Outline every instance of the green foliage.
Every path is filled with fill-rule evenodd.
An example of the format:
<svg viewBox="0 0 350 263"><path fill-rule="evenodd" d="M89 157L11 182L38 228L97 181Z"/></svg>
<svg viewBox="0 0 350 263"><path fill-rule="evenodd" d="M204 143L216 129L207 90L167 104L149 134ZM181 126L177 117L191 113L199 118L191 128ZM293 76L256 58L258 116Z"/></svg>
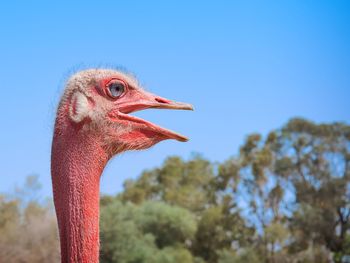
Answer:
<svg viewBox="0 0 350 263"><path fill-rule="evenodd" d="M282 130L282 139L291 146L288 152L284 149L280 148L280 154L288 157L290 161L288 172L284 174L292 181L298 205L294 212L293 219L291 222L291 229L298 234L294 241L296 243L300 242L305 244L305 239L315 244L324 245L333 252L343 254L346 250L346 238L350 228L349 172L350 135L350 127L340 123L319 125L300 119L293 119Z"/></svg>
<svg viewBox="0 0 350 263"><path fill-rule="evenodd" d="M139 207L131 203L124 204L116 199L101 208L101 214L101 262L119 262L123 263L144 262L189 262L193 262L193 258L185 243L192 238L196 230L196 223L192 214L183 208L176 207L154 201L146 202Z"/></svg>
<svg viewBox="0 0 350 263"><path fill-rule="evenodd" d="M223 250L218 253L219 257L217 262L220 263L248 263L246 262L253 263L259 263L261 262L261 258L253 248L246 248L236 252L227 249Z"/></svg>
<svg viewBox="0 0 350 263"><path fill-rule="evenodd" d="M140 203L146 200L161 200L167 203L183 207L195 212L199 212L205 209L206 205L211 202L214 197L214 192L210 190L212 182L214 178L213 166L211 163L200 156L195 156L192 160L185 162L179 157L171 157L166 159L162 167L142 173L141 177L136 181L132 181L130 180L125 183L125 190L121 195L122 200L126 200L136 203Z"/></svg>
<svg viewBox="0 0 350 263"><path fill-rule="evenodd" d="M188 245L189 251L195 256L197 261L204 260L208 262L216 262L218 258L217 252L221 249L230 248L233 242L240 244L246 243L254 231L246 226L244 221L240 215L239 210L229 195L218 195L217 185L213 165L207 160L200 156L196 156L187 162L178 157L169 157L160 169L144 172L137 181L128 181L123 192L120 197L123 201L130 201L143 207L142 219L147 219L142 225L144 230L154 229L150 232L156 236L156 243L158 247L171 246L177 245L179 241ZM226 172L229 176L231 165L219 169L222 174ZM154 204L145 200L155 200L164 202L163 204L158 202ZM164 203L170 204L172 209L165 207ZM221 187L225 187L225 183Z"/></svg>
<svg viewBox="0 0 350 263"><path fill-rule="evenodd" d="M225 249L229 249L234 242L238 247L246 244L250 236L254 233L253 229L248 228L239 213L231 208L227 209L227 207L216 205L218 206L213 206L207 209L201 216L198 223L198 229L194 246L194 253L209 262L217 262L218 258L218 251Z"/></svg>
<svg viewBox="0 0 350 263"><path fill-rule="evenodd" d="M170 206L164 203L152 201L154 202L144 202L140 208L140 213L137 219L139 225L144 233L149 233L155 236L157 246L161 248L168 246L174 246L180 244L184 244L186 240L192 240L197 230L197 226L194 215L189 210L174 206Z"/></svg>

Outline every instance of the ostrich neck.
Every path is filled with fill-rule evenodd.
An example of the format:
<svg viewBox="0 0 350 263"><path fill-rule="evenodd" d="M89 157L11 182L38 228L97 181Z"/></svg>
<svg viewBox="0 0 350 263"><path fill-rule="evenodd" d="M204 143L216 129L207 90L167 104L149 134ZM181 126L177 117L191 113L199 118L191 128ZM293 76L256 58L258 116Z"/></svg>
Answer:
<svg viewBox="0 0 350 263"><path fill-rule="evenodd" d="M93 137L81 134L73 128L67 128L64 133L55 132L53 140L51 169L55 207L57 216L59 229L61 250L61 263L67 263L90 262L95 263L99 261L99 193L100 177L108 159L106 154Z"/></svg>

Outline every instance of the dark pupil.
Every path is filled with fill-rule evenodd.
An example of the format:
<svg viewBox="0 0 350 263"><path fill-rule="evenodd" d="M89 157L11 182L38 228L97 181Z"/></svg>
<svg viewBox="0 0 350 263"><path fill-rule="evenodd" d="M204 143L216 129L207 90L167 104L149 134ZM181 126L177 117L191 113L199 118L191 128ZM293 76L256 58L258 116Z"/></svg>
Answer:
<svg viewBox="0 0 350 263"><path fill-rule="evenodd" d="M124 91L124 86L122 84L118 83L113 83L112 85L111 83L109 90L110 88L110 92L113 97L117 97L121 95Z"/></svg>

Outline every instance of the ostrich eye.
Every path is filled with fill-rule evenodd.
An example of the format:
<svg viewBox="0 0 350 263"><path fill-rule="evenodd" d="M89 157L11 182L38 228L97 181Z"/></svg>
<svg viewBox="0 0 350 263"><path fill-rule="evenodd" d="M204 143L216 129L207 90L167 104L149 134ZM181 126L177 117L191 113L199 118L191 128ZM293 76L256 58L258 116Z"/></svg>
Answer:
<svg viewBox="0 0 350 263"><path fill-rule="evenodd" d="M119 82L114 82L108 85L108 87L109 93L111 97L116 98L120 96L124 93L125 89L125 85L123 83Z"/></svg>

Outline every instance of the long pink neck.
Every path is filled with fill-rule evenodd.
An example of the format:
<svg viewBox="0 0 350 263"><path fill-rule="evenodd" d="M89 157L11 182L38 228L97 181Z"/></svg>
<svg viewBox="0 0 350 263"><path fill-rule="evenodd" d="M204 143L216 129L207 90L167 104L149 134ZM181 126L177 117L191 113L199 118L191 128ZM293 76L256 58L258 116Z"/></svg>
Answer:
<svg viewBox="0 0 350 263"><path fill-rule="evenodd" d="M78 130L72 127L66 127L63 133L56 129L53 139L51 169L55 207L58 221L61 247L61 263L75 263L88 262L95 263L99 261L99 193L100 177L108 159L106 154L94 138L79 133Z"/></svg>

